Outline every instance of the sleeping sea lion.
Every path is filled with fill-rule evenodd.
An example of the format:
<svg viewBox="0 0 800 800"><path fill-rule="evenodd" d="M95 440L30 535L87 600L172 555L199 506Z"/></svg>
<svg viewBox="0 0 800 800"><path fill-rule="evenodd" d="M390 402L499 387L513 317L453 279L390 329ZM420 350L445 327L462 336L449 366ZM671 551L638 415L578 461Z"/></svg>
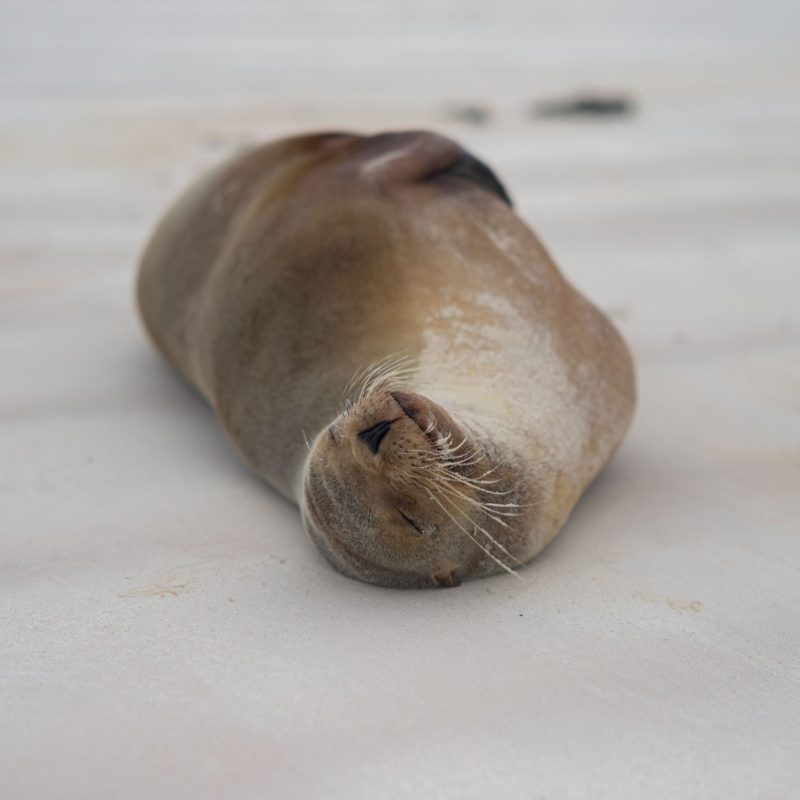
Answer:
<svg viewBox="0 0 800 800"><path fill-rule="evenodd" d="M333 566L355 579L393 587L455 586L463 580L515 569L536 555L555 536L584 490L619 446L635 405L634 371L629 351L610 321L563 278L537 237L513 209L508 193L490 168L447 137L417 131L364 136L338 133L299 136L260 146L217 167L188 189L163 218L141 257L137 297L147 329L166 358L209 402L234 446L265 480L299 506L307 531Z"/></svg>

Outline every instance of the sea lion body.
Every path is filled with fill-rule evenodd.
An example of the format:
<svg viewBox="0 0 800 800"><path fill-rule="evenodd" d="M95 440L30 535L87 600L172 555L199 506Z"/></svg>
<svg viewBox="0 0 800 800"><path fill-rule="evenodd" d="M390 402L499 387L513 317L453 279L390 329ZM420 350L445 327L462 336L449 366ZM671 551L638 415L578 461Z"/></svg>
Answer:
<svg viewBox="0 0 800 800"><path fill-rule="evenodd" d="M211 404L234 445L267 481L301 508L307 529L326 557L340 570L359 579L391 586L455 585L464 579L516 567L537 554L556 534L581 494L619 445L634 410L633 362L623 341L607 318L565 281L534 234L510 208L503 189L488 169L448 139L422 131L365 137L337 134L296 137L260 147L220 166L189 189L163 219L142 257L138 287L140 308L148 330L163 353ZM363 370L343 407L343 395L357 371Z"/></svg>

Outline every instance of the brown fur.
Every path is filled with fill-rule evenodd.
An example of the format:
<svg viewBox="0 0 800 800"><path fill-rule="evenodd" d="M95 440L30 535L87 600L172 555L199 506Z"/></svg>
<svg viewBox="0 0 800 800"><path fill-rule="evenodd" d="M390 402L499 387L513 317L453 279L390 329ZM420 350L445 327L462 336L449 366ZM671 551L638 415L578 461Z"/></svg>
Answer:
<svg viewBox="0 0 800 800"><path fill-rule="evenodd" d="M610 322L563 279L533 233L497 196L466 180L440 172L464 153L455 143L432 134L407 133L365 137L334 134L299 137L266 145L224 164L188 190L161 222L142 259L137 293L146 327L165 356L209 400L234 445L266 480L301 507L309 532L335 567L355 577L390 586L449 585L529 560L555 535L580 495L619 444L635 405L632 363L626 347ZM344 413L341 393L357 369L397 353L409 354L418 368L402 381L380 383ZM440 479L433 497L410 480L441 453L435 437L447 435L475 453L474 462ZM491 469L491 486L514 506L515 517L487 518L492 497L478 476ZM367 450L357 434L382 419L391 420L391 431L376 455ZM404 521L400 512L425 520L422 536ZM303 435L315 441L310 456ZM435 433L423 434L428 421Z"/></svg>

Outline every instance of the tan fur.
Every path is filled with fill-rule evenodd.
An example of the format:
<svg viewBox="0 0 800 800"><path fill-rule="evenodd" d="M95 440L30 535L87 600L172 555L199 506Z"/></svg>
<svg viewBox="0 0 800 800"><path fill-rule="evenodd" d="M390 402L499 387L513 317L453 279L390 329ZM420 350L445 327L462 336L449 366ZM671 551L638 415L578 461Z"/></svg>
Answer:
<svg viewBox="0 0 800 800"><path fill-rule="evenodd" d="M564 280L531 230L492 191L456 175L438 174L464 153L455 143L433 134L415 132L365 137L334 134L298 137L260 147L219 167L188 190L160 223L142 259L137 292L145 325L164 354L209 401L234 445L267 481L300 506L307 529L328 559L346 574L375 583L399 586L456 585L460 580L516 567L536 555L557 533L576 501L622 440L634 407L633 367L627 348L609 321ZM375 454L358 435L384 420L390 427ZM377 364L351 387L349 403L343 397L354 374Z"/></svg>

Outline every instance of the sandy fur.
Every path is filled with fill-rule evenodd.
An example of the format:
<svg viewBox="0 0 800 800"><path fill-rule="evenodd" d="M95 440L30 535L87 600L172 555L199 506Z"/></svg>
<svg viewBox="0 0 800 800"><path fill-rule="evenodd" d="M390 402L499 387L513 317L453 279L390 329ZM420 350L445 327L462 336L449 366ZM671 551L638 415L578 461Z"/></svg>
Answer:
<svg viewBox="0 0 800 800"><path fill-rule="evenodd" d="M225 164L187 191L163 220L142 258L138 297L148 331L169 360L208 399L234 445L265 479L300 506L309 532L333 565L356 578L392 585L452 585L465 578L516 568L539 552L558 531L577 500L620 443L634 410L635 395L632 360L621 338L606 317L565 281L532 231L504 203L481 189L458 181L425 182L459 148L435 135L412 133L368 138L333 136L302 137L265 146ZM457 436L439 446L391 397L392 386L414 397L418 414ZM358 440L358 432L383 417L394 422L383 453L371 454ZM458 445L470 456L436 483L428 469ZM435 535L414 538L400 516L410 508ZM489 470L504 494L494 498L476 476Z"/></svg>

